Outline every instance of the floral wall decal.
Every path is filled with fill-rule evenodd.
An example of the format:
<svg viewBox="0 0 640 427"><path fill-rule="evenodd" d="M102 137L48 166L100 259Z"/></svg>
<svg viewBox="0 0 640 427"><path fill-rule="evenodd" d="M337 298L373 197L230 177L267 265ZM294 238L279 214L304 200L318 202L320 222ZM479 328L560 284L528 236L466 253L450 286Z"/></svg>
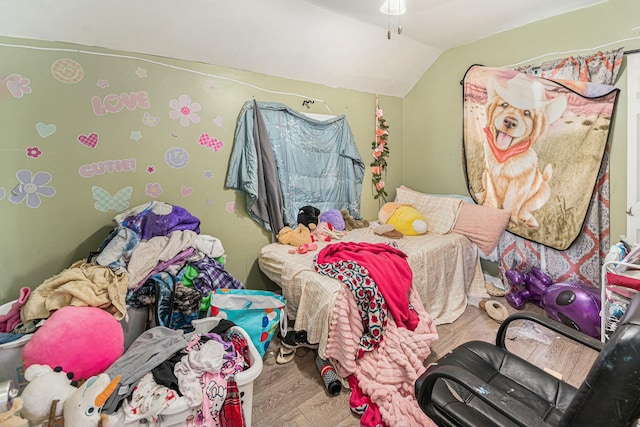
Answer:
<svg viewBox="0 0 640 427"><path fill-rule="evenodd" d="M42 153L42 151L36 146L32 147L27 147L26 151L26 155L35 159L37 159Z"/></svg>
<svg viewBox="0 0 640 427"><path fill-rule="evenodd" d="M12 193L9 197L9 201L15 204L19 204L26 199L26 205L31 208L38 208L41 204L40 196L51 197L55 195L55 188L50 186L45 186L51 181L52 177L48 172L37 172L34 176L30 170L20 170L15 174L20 183L12 190Z"/></svg>
<svg viewBox="0 0 640 427"><path fill-rule="evenodd" d="M163 194L163 189L160 183L147 183L146 186L145 190L145 194L153 198L156 198Z"/></svg>
<svg viewBox="0 0 640 427"><path fill-rule="evenodd" d="M182 126L188 126L192 123L200 123L200 116L195 113L201 110L201 104L194 102L192 103L190 95L181 95L178 100L174 99L170 100L169 105L172 110L169 113L169 117L173 119L179 119Z"/></svg>

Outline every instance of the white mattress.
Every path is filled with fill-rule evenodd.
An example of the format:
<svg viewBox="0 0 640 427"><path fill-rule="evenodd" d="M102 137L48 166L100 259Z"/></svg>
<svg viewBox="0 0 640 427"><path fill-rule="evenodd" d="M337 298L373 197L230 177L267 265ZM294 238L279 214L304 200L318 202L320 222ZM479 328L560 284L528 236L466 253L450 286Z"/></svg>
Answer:
<svg viewBox="0 0 640 427"><path fill-rule="evenodd" d="M342 240L318 243L318 250L303 254L289 254L293 246L273 243L262 248L259 258L259 266L265 274L282 288L283 295L287 301L287 314L290 319L295 320L295 330L306 330L309 342L319 343L319 351L322 356L326 347L330 318L337 294L343 284L335 279L316 273L314 269L314 257L323 246L341 241L360 241L374 243L394 241L406 255L413 272L413 287L417 290L424 307L432 316L436 324L450 323L457 319L466 309L468 296L487 298L477 247L465 236L453 233L443 235L432 233L419 236L390 239L375 234L371 228L351 230Z"/></svg>

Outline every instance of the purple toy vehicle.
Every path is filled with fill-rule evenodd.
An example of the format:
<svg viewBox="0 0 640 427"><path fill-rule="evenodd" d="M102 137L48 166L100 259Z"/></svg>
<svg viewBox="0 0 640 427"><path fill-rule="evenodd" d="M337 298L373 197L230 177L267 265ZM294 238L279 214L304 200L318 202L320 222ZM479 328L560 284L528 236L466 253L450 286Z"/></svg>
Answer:
<svg viewBox="0 0 640 427"><path fill-rule="evenodd" d="M600 322L601 296L599 290L592 286L576 282L563 282L553 283L550 277L534 266L529 273L522 273L512 270L506 271L505 275L511 287L511 291L505 297L511 306L519 310L523 308L526 301L530 300L545 310L548 316L555 320L595 338L600 338Z"/></svg>

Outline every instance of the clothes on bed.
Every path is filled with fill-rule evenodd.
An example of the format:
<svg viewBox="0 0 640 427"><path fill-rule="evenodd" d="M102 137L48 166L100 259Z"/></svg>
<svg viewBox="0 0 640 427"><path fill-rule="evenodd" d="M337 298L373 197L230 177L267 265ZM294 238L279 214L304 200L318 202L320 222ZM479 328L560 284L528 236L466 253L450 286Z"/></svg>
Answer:
<svg viewBox="0 0 640 427"><path fill-rule="evenodd" d="M350 127L344 115L321 121L310 118L282 104L250 101L244 104L239 116L225 187L236 189L246 193L248 210L253 218L267 230L272 229L265 219L255 216L253 206L258 200L268 196L260 193L260 179L273 180L271 176L259 176L259 165L262 160L258 155L253 129L255 118L254 109L258 106L269 136L268 140L259 140L263 156L266 149L265 145L269 142L274 155L283 202L284 224L293 227L297 224L297 210L306 205L312 205L323 211L330 209L348 209L353 216L360 218L360 204L365 165L358 151Z"/></svg>
<svg viewBox="0 0 640 427"><path fill-rule="evenodd" d="M384 328L386 327L388 315L387 305L375 282L369 278L368 270L357 263L349 260L337 260L330 263L317 264L316 269L319 273L339 280L346 284L352 292L361 315L365 331L360 338L359 347L359 352L367 351L371 351L378 346L383 336Z"/></svg>
<svg viewBox="0 0 640 427"><path fill-rule="evenodd" d="M353 262L365 268L368 275L380 291L397 325L413 330L419 321L418 316L408 303L408 297L412 282L413 274L407 260L407 254L386 243L349 242L341 242L325 246L318 254L316 265L316 271L325 269L324 265L339 262Z"/></svg>
<svg viewBox="0 0 640 427"><path fill-rule="evenodd" d="M413 273L413 287L436 324L450 323L457 319L466 310L468 297L488 298L484 285L484 280L476 246L467 237L453 233L444 234L429 233L424 235L407 237L392 241L406 254ZM315 253L290 255L286 244L273 243L263 247L258 260L261 271L280 286L287 301L287 317L295 321L294 330L306 330L309 342L319 344L318 351L325 359L331 314L338 294L344 284L336 279L316 273L314 266ZM356 241L374 243L389 243L391 239L375 234L371 226L352 230L345 235L341 242ZM319 250L334 242L318 242Z"/></svg>

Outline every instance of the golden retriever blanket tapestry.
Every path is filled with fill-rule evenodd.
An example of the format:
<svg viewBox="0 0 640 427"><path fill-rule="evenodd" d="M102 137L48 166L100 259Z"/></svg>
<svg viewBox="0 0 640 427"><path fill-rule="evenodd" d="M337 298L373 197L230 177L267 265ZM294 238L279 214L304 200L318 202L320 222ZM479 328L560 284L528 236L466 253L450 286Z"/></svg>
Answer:
<svg viewBox="0 0 640 427"><path fill-rule="evenodd" d="M552 80L531 76L512 70L474 65L467 70L463 80L463 147L466 178L470 194L477 203L509 211L510 219L507 230L526 239L560 250L569 248L581 231L606 147L619 90L612 86L567 80Z"/></svg>

